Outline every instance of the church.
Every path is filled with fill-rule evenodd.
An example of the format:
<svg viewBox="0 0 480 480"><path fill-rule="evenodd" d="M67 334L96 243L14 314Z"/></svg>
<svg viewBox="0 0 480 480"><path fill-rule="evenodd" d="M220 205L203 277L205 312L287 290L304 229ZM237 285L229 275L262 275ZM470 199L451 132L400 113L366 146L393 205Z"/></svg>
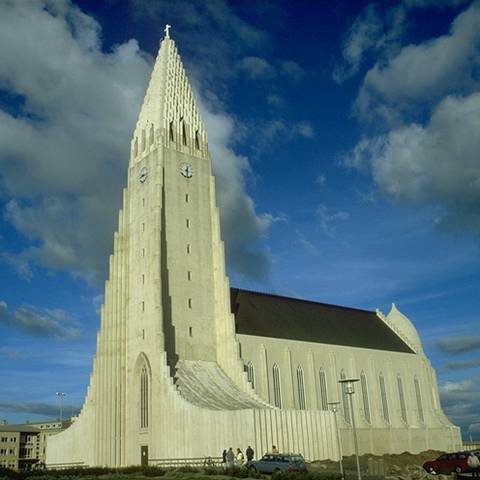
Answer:
<svg viewBox="0 0 480 480"><path fill-rule="evenodd" d="M459 428L451 424L441 409L435 372L424 352L415 326L394 306L387 314L231 288L226 274L224 252L206 132L182 62L167 25L133 135L127 181L110 259L93 367L83 409L74 423L66 430L48 439L46 466L120 466L153 464L160 459L218 457L224 448L252 446L258 456L276 446L280 451L301 453L308 460L334 459L353 453L352 426L355 421L359 452L376 454L460 449L462 445ZM348 394L338 380L356 378L351 411ZM331 410L331 402L338 402L338 413Z"/></svg>

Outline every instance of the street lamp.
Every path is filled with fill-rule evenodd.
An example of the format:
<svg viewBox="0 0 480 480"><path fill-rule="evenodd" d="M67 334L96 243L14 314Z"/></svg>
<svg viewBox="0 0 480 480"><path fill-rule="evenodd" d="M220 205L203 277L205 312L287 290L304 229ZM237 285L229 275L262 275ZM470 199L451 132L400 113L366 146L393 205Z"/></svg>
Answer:
<svg viewBox="0 0 480 480"><path fill-rule="evenodd" d="M62 421L63 411L63 399L66 395L66 393L62 392L56 392L56 395L59 399L60 418L60 421Z"/></svg>
<svg viewBox="0 0 480 480"><path fill-rule="evenodd" d="M343 455L338 427L337 417L338 405L341 403L338 401L336 402L327 402L330 407L330 408L334 415L335 431L336 433L337 447L339 454L339 464L341 479L343 480L344 478L343 459Z"/></svg>
<svg viewBox="0 0 480 480"><path fill-rule="evenodd" d="M354 393L354 383L359 381L359 379L340 379L338 383L342 384L343 392L348 395L349 401L349 407L351 415L352 427L356 460L358 480L361 480L361 475L359 459L358 450L358 444L356 430L354 415L352 396Z"/></svg>

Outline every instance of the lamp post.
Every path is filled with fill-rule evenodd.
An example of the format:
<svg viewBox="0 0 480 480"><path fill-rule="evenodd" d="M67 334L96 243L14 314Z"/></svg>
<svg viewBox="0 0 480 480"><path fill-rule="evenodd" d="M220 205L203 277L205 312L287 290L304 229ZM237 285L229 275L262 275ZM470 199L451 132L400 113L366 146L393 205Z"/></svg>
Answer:
<svg viewBox="0 0 480 480"><path fill-rule="evenodd" d="M58 397L59 401L60 419L60 421L62 421L63 411L63 399L66 395L66 393L64 392L56 392L56 396Z"/></svg>
<svg viewBox="0 0 480 480"><path fill-rule="evenodd" d="M351 416L353 437L354 441L354 445L356 460L357 472L358 480L361 480L361 475L359 459L358 450L358 445L356 429L354 415L352 395L355 393L354 388L354 383L359 381L359 379L342 379L338 382L342 384L343 392L348 395L349 401L349 407Z"/></svg>
<svg viewBox="0 0 480 480"><path fill-rule="evenodd" d="M337 447L339 454L339 464L341 479L343 480L344 478L343 459L343 455L338 427L337 417L338 405L341 403L338 401L336 402L327 402L330 407L330 408L334 415L335 432L336 432Z"/></svg>

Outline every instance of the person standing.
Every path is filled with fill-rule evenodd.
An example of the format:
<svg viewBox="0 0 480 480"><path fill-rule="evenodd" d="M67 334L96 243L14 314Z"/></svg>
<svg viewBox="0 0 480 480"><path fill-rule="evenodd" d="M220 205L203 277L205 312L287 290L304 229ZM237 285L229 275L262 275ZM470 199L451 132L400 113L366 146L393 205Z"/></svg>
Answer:
<svg viewBox="0 0 480 480"><path fill-rule="evenodd" d="M228 451L226 453L226 463L227 467L229 467L233 466L235 459L235 455L231 446Z"/></svg>
<svg viewBox="0 0 480 480"><path fill-rule="evenodd" d="M240 467L243 465L244 461L244 456L240 448L237 448L236 463L236 465Z"/></svg>
<svg viewBox="0 0 480 480"><path fill-rule="evenodd" d="M252 461L254 457L254 451L250 445L249 445L246 450L246 457L248 462Z"/></svg>
<svg viewBox="0 0 480 480"><path fill-rule="evenodd" d="M222 463L225 464L227 460L226 461L227 451L225 448L222 453Z"/></svg>
<svg viewBox="0 0 480 480"><path fill-rule="evenodd" d="M467 459L467 463L472 473L472 477L479 477L480 469L480 461L473 451L471 451Z"/></svg>

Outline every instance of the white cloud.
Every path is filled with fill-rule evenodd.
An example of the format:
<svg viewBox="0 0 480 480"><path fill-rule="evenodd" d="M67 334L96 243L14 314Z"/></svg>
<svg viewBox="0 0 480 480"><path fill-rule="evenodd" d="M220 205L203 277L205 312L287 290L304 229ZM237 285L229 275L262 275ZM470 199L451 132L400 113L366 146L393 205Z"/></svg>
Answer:
<svg viewBox="0 0 480 480"><path fill-rule="evenodd" d="M453 423L460 426L464 432L464 436L468 435L469 430L475 433L478 422L478 398L480 398L480 377L476 376L466 380L458 381L447 381L439 386L441 402L445 412Z"/></svg>
<svg viewBox="0 0 480 480"><path fill-rule="evenodd" d="M380 37L384 27L383 22L375 10L375 6L371 4L366 7L364 11L360 16L356 18L349 30L343 42L342 55L342 63L337 65L334 70L333 77L339 84L356 73L357 73L362 63L367 52L376 45Z"/></svg>
<svg viewBox="0 0 480 480"><path fill-rule="evenodd" d="M362 140L355 148L349 160L351 164L358 167L367 166L371 168L375 182L387 196L395 200L438 205L440 210L438 222L447 227L469 231L480 234L480 214L477 207L480 202L480 120L480 92L466 97L446 97L434 110L428 124L424 126L414 123L391 131L384 135Z"/></svg>
<svg viewBox="0 0 480 480"><path fill-rule="evenodd" d="M281 71L286 75L296 81L301 80L305 76L305 72L303 68L296 62L292 61L283 61L281 64Z"/></svg>
<svg viewBox="0 0 480 480"><path fill-rule="evenodd" d="M104 51L101 42L101 29L98 23L66 0L38 2L0 2L0 89L15 95L18 103L0 111L0 164L3 187L6 197L5 219L30 241L30 247L16 255L8 251L2 258L25 277L31 276L30 261L52 269L65 270L99 284L104 278L121 200L122 187L125 183L130 138L152 65L152 59L142 51L134 39ZM228 260L233 268L239 268L243 274L264 278L269 269L269 252L257 245L268 229L269 217L256 214L252 199L246 192L244 176L249 171L248 160L235 154L232 147L234 120L222 110L209 105L205 108L211 149L219 176L217 185ZM228 9L229 15L228 30L254 45L263 38L262 33L235 18L226 5L219 2L215 9L208 7L211 17L228 29L218 12Z"/></svg>
<svg viewBox="0 0 480 480"><path fill-rule="evenodd" d="M453 355L465 353L473 351L480 350L480 335L472 335L468 336L453 336L440 339L436 343L437 348L444 352L444 353Z"/></svg>
<svg viewBox="0 0 480 480"><path fill-rule="evenodd" d="M317 208L315 213L320 227L326 234L331 235L335 234L335 224L339 221L345 221L351 218L348 212L341 210L333 212L324 204L320 204Z"/></svg>
<svg viewBox="0 0 480 480"><path fill-rule="evenodd" d="M0 323L16 329L35 337L42 337L66 340L76 339L81 336L81 331L74 320L64 311L60 309L41 309L27 305L19 307L11 313L8 312L8 308L6 302L0 302Z"/></svg>
<svg viewBox="0 0 480 480"><path fill-rule="evenodd" d="M379 60L367 73L356 102L356 110L363 117L375 119L379 115L389 123L397 122L405 110L419 104L424 105L439 99L453 91L457 93L470 93L478 89L479 83L475 73L480 65L480 4L472 4L469 8L460 14L451 25L450 33L416 45L412 44L405 46L387 58Z"/></svg>
<svg viewBox="0 0 480 480"><path fill-rule="evenodd" d="M269 78L273 77L275 73L275 69L263 58L258 57L254 56L250 56L242 59L238 64L238 68L243 71L252 79L256 79Z"/></svg>

